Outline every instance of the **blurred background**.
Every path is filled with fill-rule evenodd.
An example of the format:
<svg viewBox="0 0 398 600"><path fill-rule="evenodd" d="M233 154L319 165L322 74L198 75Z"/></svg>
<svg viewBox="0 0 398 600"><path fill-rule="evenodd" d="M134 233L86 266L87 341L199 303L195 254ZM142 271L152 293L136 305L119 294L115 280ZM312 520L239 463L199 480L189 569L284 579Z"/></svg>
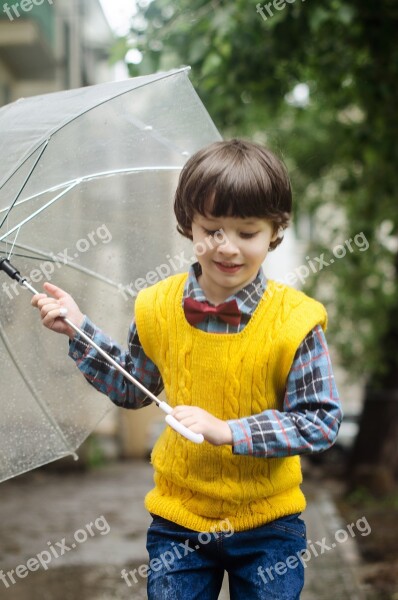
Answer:
<svg viewBox="0 0 398 600"><path fill-rule="evenodd" d="M365 513L372 526L372 535L357 540L363 565L360 582L370 598L398 599L398 546L395 523L398 512L398 200L397 196L398 170L398 50L396 39L398 20L398 1L322 0L316 2L291 0L262 3L246 0L140 0L12 0L0 3L0 105L28 96L88 85L190 65L192 82L223 137L243 136L267 145L286 161L294 189L294 218L282 245L265 260L266 275L302 289L325 303L329 314L328 339L345 416L337 444L326 453L304 460L306 473L328 488L345 523ZM152 407L134 414L124 411L121 418L112 413L85 445L83 463L88 468L119 458L146 459L164 421Z"/></svg>

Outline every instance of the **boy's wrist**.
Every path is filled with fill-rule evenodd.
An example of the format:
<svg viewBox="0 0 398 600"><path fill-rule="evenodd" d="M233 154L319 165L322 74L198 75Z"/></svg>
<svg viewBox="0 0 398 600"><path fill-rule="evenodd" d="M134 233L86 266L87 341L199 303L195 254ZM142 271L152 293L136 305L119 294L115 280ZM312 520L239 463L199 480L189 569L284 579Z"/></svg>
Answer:
<svg viewBox="0 0 398 600"><path fill-rule="evenodd" d="M226 421L223 421L222 434L221 432L222 441L220 445L232 445L233 443L233 438L232 431L230 427Z"/></svg>

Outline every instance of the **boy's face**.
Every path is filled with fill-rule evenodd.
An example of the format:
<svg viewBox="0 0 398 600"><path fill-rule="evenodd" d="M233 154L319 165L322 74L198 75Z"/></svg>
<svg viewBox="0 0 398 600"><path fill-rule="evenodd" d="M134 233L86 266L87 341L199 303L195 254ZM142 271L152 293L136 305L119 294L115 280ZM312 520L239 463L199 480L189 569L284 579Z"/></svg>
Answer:
<svg viewBox="0 0 398 600"><path fill-rule="evenodd" d="M205 217L196 212L192 224L192 234L195 253L202 268L202 274L200 278L200 284L209 301L215 304L221 303L229 296L235 293L254 280L260 267L267 256L270 242L277 238L277 234L270 220L256 218L220 217L214 217L207 213Z"/></svg>

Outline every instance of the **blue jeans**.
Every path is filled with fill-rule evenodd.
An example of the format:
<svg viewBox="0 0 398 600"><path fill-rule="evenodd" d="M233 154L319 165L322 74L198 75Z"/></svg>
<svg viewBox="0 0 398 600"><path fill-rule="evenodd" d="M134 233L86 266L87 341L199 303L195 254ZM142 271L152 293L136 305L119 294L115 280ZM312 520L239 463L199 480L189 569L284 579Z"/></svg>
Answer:
<svg viewBox="0 0 398 600"><path fill-rule="evenodd" d="M263 526L242 532L233 532L227 519L220 523L221 532L195 532L155 515L148 530L147 541L147 549L149 554L148 587L148 600L217 600L223 581L224 571L228 571L231 600L298 600L304 583L304 566L300 558L306 547L306 530L304 522L297 513L273 521Z"/></svg>

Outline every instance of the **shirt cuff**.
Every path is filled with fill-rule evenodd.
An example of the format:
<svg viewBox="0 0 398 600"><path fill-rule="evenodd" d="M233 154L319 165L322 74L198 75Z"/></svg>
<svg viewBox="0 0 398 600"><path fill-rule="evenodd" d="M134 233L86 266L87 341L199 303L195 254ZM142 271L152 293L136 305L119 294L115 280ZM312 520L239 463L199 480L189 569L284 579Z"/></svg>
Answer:
<svg viewBox="0 0 398 600"><path fill-rule="evenodd" d="M232 432L233 441L232 446L233 454L244 455L253 455L253 448L252 435L250 427L247 419L240 419L238 420L231 420L227 422Z"/></svg>
<svg viewBox="0 0 398 600"><path fill-rule="evenodd" d="M75 337L69 341L69 350L68 354L73 360L77 360L83 356L87 350L87 343L77 332ZM86 315L84 315L84 319L82 324L80 328L85 334L91 338L94 338L95 329L94 325Z"/></svg>

